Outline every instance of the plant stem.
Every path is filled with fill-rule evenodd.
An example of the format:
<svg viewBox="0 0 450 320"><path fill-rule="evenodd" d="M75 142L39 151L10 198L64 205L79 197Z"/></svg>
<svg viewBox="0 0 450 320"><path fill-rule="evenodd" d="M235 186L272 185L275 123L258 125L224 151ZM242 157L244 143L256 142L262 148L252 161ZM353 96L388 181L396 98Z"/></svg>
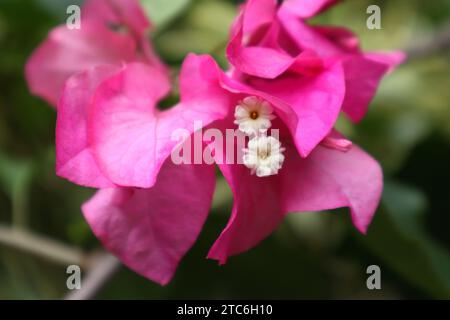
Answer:
<svg viewBox="0 0 450 320"><path fill-rule="evenodd" d="M46 259L66 266L74 264L82 266L87 264L87 259L81 250L77 248L69 246L43 236L36 235L26 231L14 229L0 225L0 243Z"/></svg>

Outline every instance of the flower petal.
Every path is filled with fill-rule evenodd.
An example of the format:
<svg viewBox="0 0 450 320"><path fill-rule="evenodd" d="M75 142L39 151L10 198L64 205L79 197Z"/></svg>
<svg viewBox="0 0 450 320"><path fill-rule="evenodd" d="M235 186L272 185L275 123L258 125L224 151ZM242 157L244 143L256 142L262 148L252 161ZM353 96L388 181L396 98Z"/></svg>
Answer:
<svg viewBox="0 0 450 320"><path fill-rule="evenodd" d="M219 113L215 117L217 120L225 118L227 115L233 117L236 104L238 100L250 96L255 96L267 101L275 108L277 117L281 119L283 124L282 133L285 134L285 125L290 129L286 134L296 136L296 132L299 127L299 123L297 111L293 110L289 105L280 98L273 95L271 91L258 90L257 86L251 87L235 80L222 72L216 62L211 57L206 55L199 56L191 54L186 60L185 65L186 74L193 77L185 77L186 81L181 80L182 95L186 100L190 100L190 104L198 105L198 109L211 110L207 108L214 105L214 110ZM324 131L322 138L316 137L318 144L328 133L330 129ZM314 81L321 82L320 78L312 77L311 85ZM264 82L264 89L270 86L270 81ZM327 87L327 81L325 75L322 86ZM339 84L332 89L339 90ZM230 120L230 124L235 120ZM283 90L288 91L285 87Z"/></svg>
<svg viewBox="0 0 450 320"><path fill-rule="evenodd" d="M385 64L389 66L389 72L393 71L394 69L404 62L404 61L407 57L405 53L400 51L391 51L389 52L370 52L365 54L365 57L377 62Z"/></svg>
<svg viewBox="0 0 450 320"><path fill-rule="evenodd" d="M340 0L307 0L309 1L301 0L285 0L282 6L282 10L286 10L294 14L300 18L308 18L312 17L325 10L339 1Z"/></svg>
<svg viewBox="0 0 450 320"><path fill-rule="evenodd" d="M194 243L199 234L206 219L211 204L215 181L215 171L213 166L199 165L182 165L176 166L169 159L162 168L156 184L150 189L119 188L101 190L88 202L83 207L83 212L94 233L111 252L120 258L123 263L136 272L163 285L167 284L174 274L178 264L182 258Z"/></svg>
<svg viewBox="0 0 450 320"><path fill-rule="evenodd" d="M32 93L43 98L48 101L51 105L56 106L65 81L74 74L88 69L98 65L113 64L117 64L123 61L131 61L135 59L136 44L131 36L117 33L98 23L93 23L85 21L81 30L70 30L65 26L61 26L52 30L45 41L36 49L26 64L26 78L29 86Z"/></svg>
<svg viewBox="0 0 450 320"><path fill-rule="evenodd" d="M265 33L264 37L258 41L258 45L247 44L243 44L245 35L244 30L245 30L243 17L247 17L247 10L238 20L235 25L235 33L232 37L227 47L227 59L236 69L245 74L268 79L273 79L279 76L289 69L301 73L309 73L322 69L322 60L315 56L315 52L310 50L302 52L297 52L291 55L283 48L281 42L286 45L290 51L297 50L291 47L292 40L279 41L285 34L276 18L272 21ZM256 39L258 32L254 31L256 33L248 35L251 43Z"/></svg>
<svg viewBox="0 0 450 320"><path fill-rule="evenodd" d="M185 92L186 88L182 85L182 102L166 111L157 111L156 104L160 98L166 94L169 89L169 83L165 74L156 67L152 67L142 64L136 63L126 66L120 73L104 82L97 91L90 119L90 137L97 161L105 174L116 184L122 186L148 188L154 184L160 168L163 163L180 141L172 138L177 130L186 130L190 134L196 129L195 122L205 126L224 116L218 108L216 112L212 107L219 107L214 104L209 104L215 100L206 100L199 103L195 97L196 92L200 94L202 87L197 87L192 91ZM185 76L192 80L193 76L185 71L191 68L186 63L181 76L181 83L186 83ZM202 93L201 97L208 95Z"/></svg>
<svg viewBox="0 0 450 320"><path fill-rule="evenodd" d="M240 99L251 96L255 96L267 101L276 109L276 114L288 128L289 127L294 134L298 124L298 119L296 113L292 111L291 107L280 99L266 92L258 90L232 78L223 72L211 56L205 55L197 55L191 54L186 58L183 69L187 75L180 80L183 104L196 105L198 109L208 110L208 113L217 113L214 117L218 120L229 116L233 117L236 104ZM210 106L214 106L213 110Z"/></svg>
<svg viewBox="0 0 450 320"><path fill-rule="evenodd" d="M287 213L303 211L318 211L346 207L351 208L351 217L356 228L362 233L366 233L380 200L383 182L382 172L378 163L358 147L354 145L349 151L344 152L319 146L305 159L300 157L294 146L285 144L285 161L278 175L269 177L261 178L251 174L249 169L242 165L229 165L223 164L219 166L230 186L234 196L234 202L231 217L227 225L209 252L208 258L219 260L221 264L225 263L228 257L245 251L255 246L274 231ZM224 156L219 151L217 156Z"/></svg>
<svg viewBox="0 0 450 320"><path fill-rule="evenodd" d="M144 35L145 31L150 27L150 23L147 18L138 0L87 0L83 6L82 19L87 20L95 20L107 24L122 24L130 28L136 35L140 36Z"/></svg>
<svg viewBox="0 0 450 320"><path fill-rule="evenodd" d="M253 79L249 81L251 86L260 91L262 91L279 99L289 105L298 118L298 122L294 125L287 123L287 124L294 138L295 143L302 157L306 157L325 137L333 127L340 112L345 94L345 90L344 74L340 63L335 63L318 74L314 76L310 76L286 75L281 78L270 81L259 79Z"/></svg>
<svg viewBox="0 0 450 320"><path fill-rule="evenodd" d="M273 21L277 11L277 0L248 0L245 4L242 13L242 17L243 31L244 35L251 34L255 32L259 29L269 24Z"/></svg>
<svg viewBox="0 0 450 320"><path fill-rule="evenodd" d="M250 43L255 41L255 37L262 31L269 28L266 32L265 38L276 38L279 31L276 15L277 9L275 0L248 0L244 6L242 12L235 22L232 31L231 39L227 47L227 57L230 63L242 73L265 78L275 78L290 67L293 63L294 59L280 50L266 46L252 46Z"/></svg>
<svg viewBox="0 0 450 320"><path fill-rule="evenodd" d="M387 53L373 53L365 54L360 51L357 38L349 31L343 28L329 27L312 27L303 22L298 20L291 12L284 10L279 14L284 27L291 37L302 50L314 50L320 57L331 61L338 60L342 61L345 77L346 94L343 106L343 111L355 122L360 121L366 113L370 102L374 96L382 78L388 71L390 71L404 59L404 54L399 52Z"/></svg>
<svg viewBox="0 0 450 320"><path fill-rule="evenodd" d="M301 159L296 155L296 151L291 148L286 150L286 158L282 173L283 179L281 191L283 212L315 211L332 209L340 207L349 207L354 225L359 231L365 234L378 206L382 191L383 179L381 167L375 160L354 144L349 151L345 152L320 146L313 151L307 159Z"/></svg>
<svg viewBox="0 0 450 320"><path fill-rule="evenodd" d="M94 92L102 81L111 76L121 68L110 66L98 66L82 73L77 74L71 77L66 83L58 105L58 112L56 132L56 170L58 175L80 185L100 188L113 187L114 185L101 171L96 162L89 144L88 137L88 118Z"/></svg>
<svg viewBox="0 0 450 320"><path fill-rule="evenodd" d="M232 65L241 72L250 75L258 77L272 79L277 77L288 69L296 61L292 57L280 51L271 48L259 47L243 47L239 42L241 41L237 38L232 40L227 48L227 58Z"/></svg>
<svg viewBox="0 0 450 320"><path fill-rule="evenodd" d="M328 26L314 26L313 29L333 43L336 46L348 53L360 53L360 45L358 37L354 33L347 29L342 27Z"/></svg>
<svg viewBox="0 0 450 320"><path fill-rule="evenodd" d="M216 114L219 118L227 115L232 101L223 87L221 83L221 78L225 78L222 72L213 58L207 55L201 55L189 54L184 61L180 76L180 82L181 100L184 104L203 109L209 113Z"/></svg>
<svg viewBox="0 0 450 320"><path fill-rule="evenodd" d="M296 44L300 50L311 50L315 52L323 58L326 58L345 53L342 48L331 41L328 37L323 34L321 29L315 28L309 25L291 13L285 10L281 10L278 15L284 29L290 37Z"/></svg>
<svg viewBox="0 0 450 320"><path fill-rule="evenodd" d="M344 59L343 63L346 80L346 94L343 106L343 111L349 116L352 121L358 122L364 117L367 112L369 104L375 95L381 80L391 67L388 64L364 57L363 55L353 55Z"/></svg>
<svg viewBox="0 0 450 320"><path fill-rule="evenodd" d="M89 137L97 160L103 172L117 185L123 186L147 188L153 185L160 167L166 158L156 159L160 156L157 152L158 145L157 130L158 111L155 104L170 90L169 80L158 69L143 64L135 63L126 66L119 73L103 82L96 92L89 120Z"/></svg>
<svg viewBox="0 0 450 320"><path fill-rule="evenodd" d="M226 227L222 232L208 253L208 258L218 260L220 264L224 264L229 256L235 255L243 252L255 246L262 240L272 233L282 220L283 216L280 205L280 193L278 187L278 176L273 176L262 178L252 175L250 170L242 164L225 164L226 154L215 145L216 158L221 159L219 167L225 178L230 186L233 193L234 201L231 217Z"/></svg>

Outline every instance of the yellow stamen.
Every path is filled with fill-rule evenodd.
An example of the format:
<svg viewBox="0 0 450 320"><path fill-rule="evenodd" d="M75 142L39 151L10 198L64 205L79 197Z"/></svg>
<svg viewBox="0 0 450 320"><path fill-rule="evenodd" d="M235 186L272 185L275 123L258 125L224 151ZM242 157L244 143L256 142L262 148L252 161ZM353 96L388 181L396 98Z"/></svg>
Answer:
<svg viewBox="0 0 450 320"><path fill-rule="evenodd" d="M257 119L259 115L257 111L252 111L250 114L250 117L252 120L256 120Z"/></svg>

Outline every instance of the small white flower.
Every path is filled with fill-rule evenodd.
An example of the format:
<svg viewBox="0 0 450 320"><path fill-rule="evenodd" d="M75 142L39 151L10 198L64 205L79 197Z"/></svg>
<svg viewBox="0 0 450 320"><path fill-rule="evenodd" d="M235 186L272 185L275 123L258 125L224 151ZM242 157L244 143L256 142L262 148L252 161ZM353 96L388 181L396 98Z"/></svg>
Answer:
<svg viewBox="0 0 450 320"><path fill-rule="evenodd" d="M239 130L250 136L255 136L261 133L265 133L271 126L271 120L275 119L271 105L266 101L254 96L244 98L236 107L235 112L235 119L234 123L239 126Z"/></svg>
<svg viewBox="0 0 450 320"><path fill-rule="evenodd" d="M256 173L257 177L264 177L277 174L282 167L285 158L283 154L285 149L281 147L280 141L273 137L259 136L260 137L255 137L249 141L248 146L244 151L243 162L246 167L252 170L252 174Z"/></svg>

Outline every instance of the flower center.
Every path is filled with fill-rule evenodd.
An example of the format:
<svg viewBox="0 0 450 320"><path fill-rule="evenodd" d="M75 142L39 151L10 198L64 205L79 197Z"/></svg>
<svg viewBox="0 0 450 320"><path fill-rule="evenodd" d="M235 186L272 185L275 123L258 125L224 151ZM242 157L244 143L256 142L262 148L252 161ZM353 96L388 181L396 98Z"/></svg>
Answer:
<svg viewBox="0 0 450 320"><path fill-rule="evenodd" d="M234 123L238 125L240 130L249 136L255 136L259 134L267 131L271 126L271 122L275 117L273 114L273 110L270 104L266 101L260 98L254 96L250 96L245 98L239 102L235 109L235 119Z"/></svg>
<svg viewBox="0 0 450 320"><path fill-rule="evenodd" d="M259 150L258 156L259 154L260 159L264 160L268 158L270 155L270 146L268 146L268 148L264 150L263 148L263 150Z"/></svg>
<svg viewBox="0 0 450 320"><path fill-rule="evenodd" d="M239 126L239 130L245 133L250 139L246 148L243 149L244 154L243 159L244 165L251 170L251 174L255 174L259 177L264 177L277 174L281 168L285 158L283 154L285 149L281 147L280 141L276 138L266 135L267 131L272 125L271 120L275 119L272 107L268 102L258 97L250 96L239 102L235 109L235 119L234 123Z"/></svg>
<svg viewBox="0 0 450 320"><path fill-rule="evenodd" d="M250 169L252 174L255 174L259 177L264 177L277 174L282 167L285 158L283 154L285 149L281 147L280 141L273 137L259 136L250 140L248 144L248 148L244 149L244 156L243 161L245 166Z"/></svg>
<svg viewBox="0 0 450 320"><path fill-rule="evenodd" d="M256 120L258 117L258 112L256 111L252 111L250 114L250 118L254 120Z"/></svg>

